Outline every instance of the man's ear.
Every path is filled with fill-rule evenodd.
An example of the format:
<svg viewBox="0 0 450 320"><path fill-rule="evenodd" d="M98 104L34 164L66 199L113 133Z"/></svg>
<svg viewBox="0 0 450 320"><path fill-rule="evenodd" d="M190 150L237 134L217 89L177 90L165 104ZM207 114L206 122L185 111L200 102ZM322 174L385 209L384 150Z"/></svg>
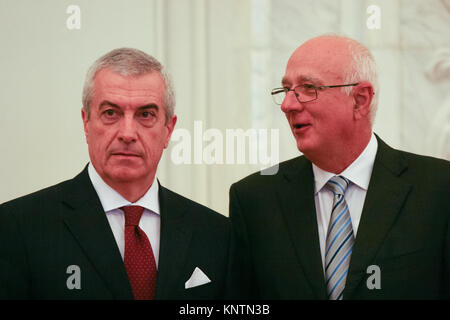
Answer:
<svg viewBox="0 0 450 320"><path fill-rule="evenodd" d="M170 141L170 139L177 121L177 117L178 116L174 115L167 121L167 124L165 125L168 131L168 135L167 135L165 143L164 148L167 148Z"/></svg>
<svg viewBox="0 0 450 320"><path fill-rule="evenodd" d="M360 119L368 116L370 111L370 106L373 98L374 92L373 87L370 82L366 81L362 82L354 88L354 115L356 119Z"/></svg>
<svg viewBox="0 0 450 320"><path fill-rule="evenodd" d="M88 139L88 129L87 124L89 120L89 117L87 113L83 107L81 110L81 112L82 118L84 130L85 135L86 139L86 142Z"/></svg>

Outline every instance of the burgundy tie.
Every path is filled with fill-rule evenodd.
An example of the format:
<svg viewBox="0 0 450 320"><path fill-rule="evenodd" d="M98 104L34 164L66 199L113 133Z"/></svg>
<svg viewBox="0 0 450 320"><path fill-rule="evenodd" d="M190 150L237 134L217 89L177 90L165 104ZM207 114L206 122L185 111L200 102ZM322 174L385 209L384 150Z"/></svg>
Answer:
<svg viewBox="0 0 450 320"><path fill-rule="evenodd" d="M143 212L144 208L139 206L127 206L121 208L125 214L125 243L124 262L135 300L149 300L154 298L156 283L157 269L151 245L145 233L138 225Z"/></svg>

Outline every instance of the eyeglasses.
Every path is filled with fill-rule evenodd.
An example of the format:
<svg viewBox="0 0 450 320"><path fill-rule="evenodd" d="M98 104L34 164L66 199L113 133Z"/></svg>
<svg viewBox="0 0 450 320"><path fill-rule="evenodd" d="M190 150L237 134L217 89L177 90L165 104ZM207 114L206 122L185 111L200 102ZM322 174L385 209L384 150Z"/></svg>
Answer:
<svg viewBox="0 0 450 320"><path fill-rule="evenodd" d="M294 89L289 89L284 87L280 88L276 88L271 91L272 98L277 105L281 105L289 91L293 91L295 95L297 100L301 103L313 101L317 99L318 95L317 90L322 90L328 88L342 87L351 86L355 86L360 83L354 83L352 84L337 85L325 86L319 86L317 87L313 85L309 84L305 84L299 85L293 88Z"/></svg>

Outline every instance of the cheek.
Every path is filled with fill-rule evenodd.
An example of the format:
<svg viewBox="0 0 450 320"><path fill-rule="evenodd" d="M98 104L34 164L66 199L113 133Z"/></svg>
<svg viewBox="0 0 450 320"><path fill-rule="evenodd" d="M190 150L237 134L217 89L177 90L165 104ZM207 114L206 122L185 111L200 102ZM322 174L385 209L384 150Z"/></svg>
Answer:
<svg viewBox="0 0 450 320"><path fill-rule="evenodd" d="M87 140L91 156L93 156L96 158L100 158L106 154L107 148L109 144L110 139L110 135L108 131L101 127L91 126L89 129L89 134Z"/></svg>
<svg viewBox="0 0 450 320"><path fill-rule="evenodd" d="M352 109L349 105L348 101L343 101L343 99L331 99L333 98L323 101L323 104L317 106L314 113L314 118L320 123L329 128L343 128L347 126L350 122L353 116Z"/></svg>
<svg viewBox="0 0 450 320"><path fill-rule="evenodd" d="M332 141L336 139L341 139L347 137L352 131L352 120L351 115L343 111L327 115L327 117L324 117L322 120L323 125L320 127L322 135L328 140Z"/></svg>
<svg viewBox="0 0 450 320"><path fill-rule="evenodd" d="M151 131L142 136L144 139L141 140L146 151L149 155L154 156L155 156L161 153L165 147L166 141L167 141L167 137L166 130L165 130L161 128L160 129Z"/></svg>

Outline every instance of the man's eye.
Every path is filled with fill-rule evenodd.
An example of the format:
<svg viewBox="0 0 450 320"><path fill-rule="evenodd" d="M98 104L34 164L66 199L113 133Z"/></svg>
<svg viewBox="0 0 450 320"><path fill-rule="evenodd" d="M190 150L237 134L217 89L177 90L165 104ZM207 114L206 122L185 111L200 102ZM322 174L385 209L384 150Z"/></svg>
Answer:
<svg viewBox="0 0 450 320"><path fill-rule="evenodd" d="M316 87L314 85L310 84L304 84L304 87L307 89L313 89Z"/></svg>
<svg viewBox="0 0 450 320"><path fill-rule="evenodd" d="M119 118L119 114L116 110L112 109L107 109L103 111L101 115L104 121L108 122L106 123L111 123L117 121Z"/></svg>
<svg viewBox="0 0 450 320"><path fill-rule="evenodd" d="M153 117L156 115L152 112L148 111L144 111L141 113L141 117L145 119L148 119Z"/></svg>

